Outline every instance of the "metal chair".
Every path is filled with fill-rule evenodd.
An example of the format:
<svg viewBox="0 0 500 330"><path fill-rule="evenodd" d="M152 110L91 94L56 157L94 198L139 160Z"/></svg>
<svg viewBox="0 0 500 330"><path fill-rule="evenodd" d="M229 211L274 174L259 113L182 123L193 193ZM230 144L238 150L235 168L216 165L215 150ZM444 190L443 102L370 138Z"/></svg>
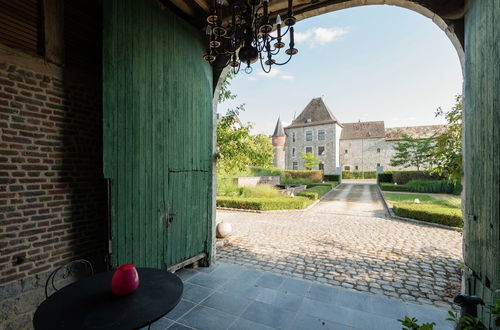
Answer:
<svg viewBox="0 0 500 330"><path fill-rule="evenodd" d="M48 293L49 283L50 283L54 291L60 290L56 287L55 280L58 274L63 271L62 276L61 274L60 279L66 279L73 275L86 275L86 277L94 275L94 270L92 264L88 260L82 259L78 259L70 262L64 265L59 267L50 273L46 280L45 287L45 296L47 299L49 295Z"/></svg>

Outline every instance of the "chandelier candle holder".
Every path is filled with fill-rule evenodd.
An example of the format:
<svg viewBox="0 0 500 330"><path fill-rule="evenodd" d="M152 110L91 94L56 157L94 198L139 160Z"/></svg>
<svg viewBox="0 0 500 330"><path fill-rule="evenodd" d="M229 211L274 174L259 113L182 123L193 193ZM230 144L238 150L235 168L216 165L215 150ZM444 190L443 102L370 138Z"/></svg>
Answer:
<svg viewBox="0 0 500 330"><path fill-rule="evenodd" d="M238 73L242 65L246 66L244 70L247 74L252 72L252 64L259 61L263 71L269 73L274 65L286 65L298 51L295 47L294 38L294 26L296 19L293 15L292 0L288 0L288 10L286 16L282 19L280 15L269 13L269 0L214 0L211 10L206 19L208 24L206 28L207 39L209 39L207 53L202 57L213 65L220 57L223 61L217 68L232 67L234 72ZM287 45L282 40L287 34L289 38L288 48L283 53L288 56L281 63L275 59Z"/></svg>

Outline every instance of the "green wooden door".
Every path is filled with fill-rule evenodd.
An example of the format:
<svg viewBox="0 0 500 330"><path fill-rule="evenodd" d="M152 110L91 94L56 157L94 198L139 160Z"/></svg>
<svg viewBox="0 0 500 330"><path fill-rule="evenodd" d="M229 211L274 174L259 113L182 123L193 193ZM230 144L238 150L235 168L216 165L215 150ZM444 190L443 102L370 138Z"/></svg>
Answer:
<svg viewBox="0 0 500 330"><path fill-rule="evenodd" d="M208 247L208 241L199 239L201 237L208 237L209 228L207 224L206 220L210 213L210 205L209 201L206 197L209 192L208 189L207 173L202 170L182 170L169 172L170 200L167 217L167 232L165 262L168 265L173 265L185 260L187 255L193 257L206 251ZM177 187L183 187L186 188L176 192Z"/></svg>
<svg viewBox="0 0 500 330"><path fill-rule="evenodd" d="M211 200L213 124L212 105L212 72L210 66L202 58L204 51L202 32L194 29L177 16L163 8L155 0L104 0L103 63L103 155L104 177L111 179L111 209L112 265L133 263L139 266L163 268L201 253L209 253L211 231L207 230L211 222ZM168 221L173 212L177 214L170 225Z"/></svg>

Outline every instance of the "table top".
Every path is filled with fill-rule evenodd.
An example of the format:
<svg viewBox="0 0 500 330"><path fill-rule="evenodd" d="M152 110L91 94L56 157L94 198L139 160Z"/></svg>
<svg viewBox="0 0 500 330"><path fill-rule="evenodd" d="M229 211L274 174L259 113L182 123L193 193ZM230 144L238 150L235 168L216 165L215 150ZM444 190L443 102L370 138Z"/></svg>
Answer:
<svg viewBox="0 0 500 330"><path fill-rule="evenodd" d="M159 319L175 307L181 299L183 288L183 284L179 277L167 271L149 268L137 268L139 276L139 288L131 294L123 297L113 295L110 288L113 271L98 274L73 283L61 289L50 296L37 308L33 320L34 329L136 329L147 325Z"/></svg>

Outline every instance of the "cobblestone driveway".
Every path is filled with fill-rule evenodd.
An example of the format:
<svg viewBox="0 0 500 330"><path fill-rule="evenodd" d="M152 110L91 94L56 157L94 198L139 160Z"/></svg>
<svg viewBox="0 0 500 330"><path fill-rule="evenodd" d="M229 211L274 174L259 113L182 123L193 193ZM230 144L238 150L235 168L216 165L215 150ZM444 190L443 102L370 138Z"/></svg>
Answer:
<svg viewBox="0 0 500 330"><path fill-rule="evenodd" d="M449 307L453 296L460 291L461 234L455 231L387 219L373 184L343 184L308 212L257 213L217 211L217 219L232 223L234 232L232 241L224 247L218 249L218 260L343 287L398 298L405 301Z"/></svg>

